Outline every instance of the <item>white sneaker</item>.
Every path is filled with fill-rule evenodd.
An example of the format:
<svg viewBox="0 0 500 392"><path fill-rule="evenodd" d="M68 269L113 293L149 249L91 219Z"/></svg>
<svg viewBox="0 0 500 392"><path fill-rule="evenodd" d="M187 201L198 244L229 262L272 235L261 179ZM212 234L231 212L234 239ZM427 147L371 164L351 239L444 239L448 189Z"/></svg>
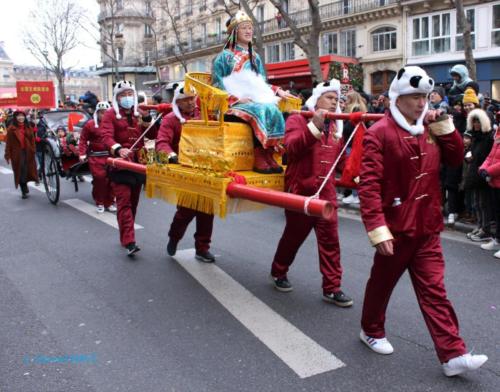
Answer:
<svg viewBox="0 0 500 392"><path fill-rule="evenodd" d="M498 251L495 253L494 252L494 257L500 259L500 250Z"/></svg>
<svg viewBox="0 0 500 392"><path fill-rule="evenodd" d="M482 244L480 247L484 250L492 251L493 250L499 250L500 248L500 244L496 239L492 239L491 241L485 244Z"/></svg>
<svg viewBox="0 0 500 392"><path fill-rule="evenodd" d="M342 203L347 204L358 204L360 203L359 198L358 196L353 196L351 193L351 195L342 199Z"/></svg>
<svg viewBox="0 0 500 392"><path fill-rule="evenodd" d="M447 224L450 225L454 225L455 223L455 214L451 213L448 215Z"/></svg>
<svg viewBox="0 0 500 392"><path fill-rule="evenodd" d="M449 377L458 375L464 372L471 370L475 370L481 367L489 358L485 355L473 355L469 353L456 357L443 364L443 370L445 375Z"/></svg>
<svg viewBox="0 0 500 392"><path fill-rule="evenodd" d="M105 209L103 205L97 205L97 213L104 213Z"/></svg>
<svg viewBox="0 0 500 392"><path fill-rule="evenodd" d="M387 355L393 353L394 351L393 347L389 341L385 337L377 339L377 338L370 337L365 334L363 330L361 330L359 335L362 342L366 344L370 349L379 354Z"/></svg>
<svg viewBox="0 0 500 392"><path fill-rule="evenodd" d="M105 209L107 209L107 211L112 212L116 212L117 210L116 206L112 204L113 205L111 205Z"/></svg>

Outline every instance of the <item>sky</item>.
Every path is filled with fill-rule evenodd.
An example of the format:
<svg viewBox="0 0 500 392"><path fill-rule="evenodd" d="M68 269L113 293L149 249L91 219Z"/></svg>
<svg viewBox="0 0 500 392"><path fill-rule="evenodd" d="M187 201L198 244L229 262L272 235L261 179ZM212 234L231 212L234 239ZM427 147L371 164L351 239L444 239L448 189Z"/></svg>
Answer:
<svg viewBox="0 0 500 392"><path fill-rule="evenodd" d="M29 52L23 45L23 30L31 27L26 24L28 18L23 18L23 15L29 15L30 11L36 9L37 0L1 0L2 18L0 32L0 41L4 42L5 49L8 55L16 65L41 65ZM87 33L82 33L81 39L84 43L69 53L65 59L65 66L70 66L77 69L96 65L100 63L100 56L98 46L93 38ZM99 8L96 0L79 0L78 3L83 9L88 10L88 15L92 20L96 21Z"/></svg>

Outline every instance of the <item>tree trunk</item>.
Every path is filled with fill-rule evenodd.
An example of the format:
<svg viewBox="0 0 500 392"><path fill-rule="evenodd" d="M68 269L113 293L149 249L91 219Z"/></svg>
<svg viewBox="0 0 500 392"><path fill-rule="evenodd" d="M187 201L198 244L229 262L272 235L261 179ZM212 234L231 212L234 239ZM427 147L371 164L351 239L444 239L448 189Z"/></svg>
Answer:
<svg viewBox="0 0 500 392"><path fill-rule="evenodd" d="M455 4L457 12L457 25L459 29L463 32L463 39L464 51L466 66L469 72L469 75L472 80L476 81L476 64L473 55L471 29L470 23L468 22L463 6L463 0L455 0Z"/></svg>
<svg viewBox="0 0 500 392"><path fill-rule="evenodd" d="M57 72L56 76L58 83L58 91L60 98L61 102L63 102L64 103L66 99L64 85L64 74L58 73Z"/></svg>

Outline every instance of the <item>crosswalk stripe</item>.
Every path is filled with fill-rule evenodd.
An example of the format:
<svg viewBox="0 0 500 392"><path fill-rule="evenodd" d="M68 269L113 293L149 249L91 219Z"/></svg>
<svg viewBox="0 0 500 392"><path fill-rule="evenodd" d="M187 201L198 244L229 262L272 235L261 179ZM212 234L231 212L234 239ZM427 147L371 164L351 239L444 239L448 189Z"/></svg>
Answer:
<svg viewBox="0 0 500 392"><path fill-rule="evenodd" d="M194 249L177 251L174 259L190 274L241 323L301 378L306 378L346 366L343 362L317 343L256 297L216 265L198 262L194 257Z"/></svg>
<svg viewBox="0 0 500 392"><path fill-rule="evenodd" d="M11 169L0 166L0 173L5 174L11 174L14 172Z"/></svg>
<svg viewBox="0 0 500 392"><path fill-rule="evenodd" d="M101 213L97 213L95 206L84 201L79 199L68 199L63 201L66 204L94 218L115 228L118 229L118 225L116 215L108 212ZM142 225L134 224L134 228L137 230L139 229L143 229Z"/></svg>

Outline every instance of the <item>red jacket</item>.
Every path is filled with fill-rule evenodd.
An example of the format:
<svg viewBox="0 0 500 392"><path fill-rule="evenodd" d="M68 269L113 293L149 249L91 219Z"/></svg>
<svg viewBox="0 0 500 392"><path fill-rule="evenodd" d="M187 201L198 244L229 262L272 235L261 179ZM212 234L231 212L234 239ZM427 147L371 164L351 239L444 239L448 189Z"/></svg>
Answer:
<svg viewBox="0 0 500 392"><path fill-rule="evenodd" d="M391 234L403 234L409 236L421 236L440 232L443 228L443 220L441 210L441 192L439 172L441 162L453 167L461 165L463 154L463 146L462 139L457 131L440 136L431 136L427 127L422 135L414 136L397 125L390 113L386 113L385 117L377 122L366 131L363 141L363 152L360 175L359 194L361 205L361 215L370 239L373 245L391 238Z"/></svg>
<svg viewBox="0 0 500 392"><path fill-rule="evenodd" d="M494 188L500 188L500 130L497 129L495 136L495 140L493 144L492 148L488 156L481 166L479 170L486 170L491 178L489 185Z"/></svg>
<svg viewBox="0 0 500 392"><path fill-rule="evenodd" d="M82 156L89 154L87 153L108 151L108 150L102 140L102 122L100 127L96 128L94 120L89 120L84 126L81 132L78 147L79 155Z"/></svg>
<svg viewBox="0 0 500 392"><path fill-rule="evenodd" d="M172 153L179 154L179 144L181 135L182 125L180 121L173 112L172 112L163 118L158 134L156 141L155 146L156 151L163 152L168 154ZM194 114L192 117L182 114L186 120L195 119L200 119L200 113L198 109L196 109Z"/></svg>
<svg viewBox="0 0 500 392"><path fill-rule="evenodd" d="M343 145L343 139L335 139L334 136L336 129L333 120L330 124L330 129L328 137L322 132L318 139L308 127L308 123L305 117L296 114L290 116L286 122L285 136L284 141L287 153L288 161L288 165L285 174L285 191L292 193L307 196L311 196L316 193L342 149ZM320 194L321 199L328 200L336 205L335 174L333 174ZM346 158L343 156L339 162L336 170L342 170Z"/></svg>
<svg viewBox="0 0 500 392"><path fill-rule="evenodd" d="M117 119L113 108L109 108L104 114L101 125L102 131L102 141L107 150L109 150L111 154L117 156L117 150L119 147L130 148L142 134L146 128L142 125L139 124L138 118L133 115L133 108L127 112L122 108L120 108L121 119ZM155 139L158 128L154 125L146 136L150 139ZM144 141L142 138L135 147L134 150L137 151L144 146ZM137 154L135 154L135 160L137 160Z"/></svg>

